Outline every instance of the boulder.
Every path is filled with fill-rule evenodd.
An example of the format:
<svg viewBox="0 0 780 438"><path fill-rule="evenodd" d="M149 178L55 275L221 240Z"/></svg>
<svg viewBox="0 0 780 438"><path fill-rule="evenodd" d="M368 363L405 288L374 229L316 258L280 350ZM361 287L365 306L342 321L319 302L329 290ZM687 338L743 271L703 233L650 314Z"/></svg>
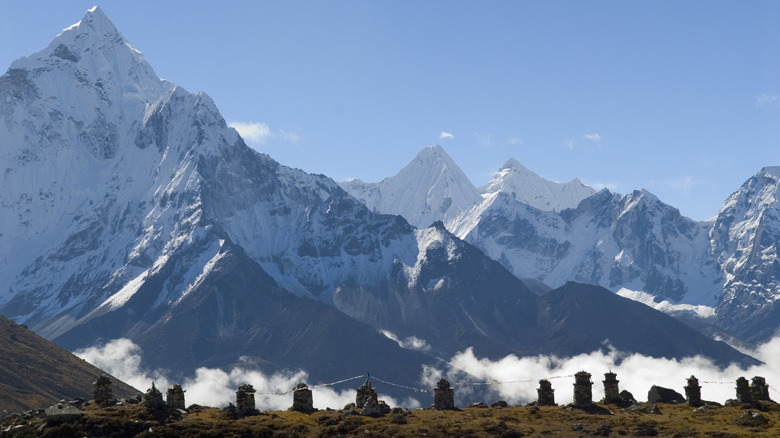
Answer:
<svg viewBox="0 0 780 438"><path fill-rule="evenodd" d="M671 404L684 403L686 402L685 398L679 393L671 389L653 385L648 393L648 402L655 403L667 403Z"/></svg>
<svg viewBox="0 0 780 438"><path fill-rule="evenodd" d="M82 410L75 406L68 404L59 403L46 409L45 410L46 421L59 423L64 422L73 422L78 420L85 414Z"/></svg>

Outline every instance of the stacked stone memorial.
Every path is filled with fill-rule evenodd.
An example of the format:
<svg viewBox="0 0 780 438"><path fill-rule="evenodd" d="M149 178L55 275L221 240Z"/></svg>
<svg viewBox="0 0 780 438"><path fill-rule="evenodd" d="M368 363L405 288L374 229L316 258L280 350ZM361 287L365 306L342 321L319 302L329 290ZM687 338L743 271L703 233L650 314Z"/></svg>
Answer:
<svg viewBox="0 0 780 438"><path fill-rule="evenodd" d="M752 378L751 386L751 390L754 401L770 401L769 390L769 386L766 382L765 377L756 376Z"/></svg>
<svg viewBox="0 0 780 438"><path fill-rule="evenodd" d="M240 385L236 393L236 408L239 413L243 415L253 415L257 413L255 406L255 402L254 395L256 391L251 384Z"/></svg>
<svg viewBox="0 0 780 438"><path fill-rule="evenodd" d="M305 383L299 383L293 392L293 404L290 410L306 413L311 413L315 411L313 404L313 397L312 392Z"/></svg>
<svg viewBox="0 0 780 438"><path fill-rule="evenodd" d="M357 389L356 402L356 408L361 409L368 400L371 399L376 403L378 403L378 396L375 390L368 379Z"/></svg>
<svg viewBox="0 0 780 438"><path fill-rule="evenodd" d="M616 378L616 374L610 371L604 374L605 378L603 381L605 396L604 402L608 404L614 404L623 402L620 396L619 386L618 384L619 382Z"/></svg>
<svg viewBox="0 0 780 438"><path fill-rule="evenodd" d="M753 399L752 392L748 380L744 377L739 377L736 381L736 393L737 401L741 403L752 403Z"/></svg>
<svg viewBox="0 0 780 438"><path fill-rule="evenodd" d="M454 400L454 392L447 380L442 378L437 384L437 386L434 390L434 409L439 410L455 410L456 408Z"/></svg>
<svg viewBox="0 0 780 438"><path fill-rule="evenodd" d="M93 390L94 400L96 404L101 405L107 405L113 400L112 387L112 382L110 378L105 375L100 375L97 379L93 384Z"/></svg>
<svg viewBox="0 0 780 438"><path fill-rule="evenodd" d="M174 409L178 409L185 410L185 401L184 392L185 392L179 384L170 385L167 391L167 404L170 408Z"/></svg>
<svg viewBox="0 0 780 438"><path fill-rule="evenodd" d="M145 393L143 402L147 412L153 416L159 423L164 423L167 419L169 412L168 406L163 399L162 393L157 389L153 383L151 388Z"/></svg>
<svg viewBox="0 0 780 438"><path fill-rule="evenodd" d="M701 387L697 378L692 375L687 380L687 384L684 389L687 404L691 406L699 407L703 405L701 397Z"/></svg>
<svg viewBox="0 0 780 438"><path fill-rule="evenodd" d="M575 374L574 393L574 405L580 407L587 407L593 404L592 401L592 389L591 374L585 371L581 371Z"/></svg>
<svg viewBox="0 0 780 438"><path fill-rule="evenodd" d="M554 393L554 388L553 390L550 380L544 379L539 381L539 388L537 389L538 397L537 406L555 406Z"/></svg>

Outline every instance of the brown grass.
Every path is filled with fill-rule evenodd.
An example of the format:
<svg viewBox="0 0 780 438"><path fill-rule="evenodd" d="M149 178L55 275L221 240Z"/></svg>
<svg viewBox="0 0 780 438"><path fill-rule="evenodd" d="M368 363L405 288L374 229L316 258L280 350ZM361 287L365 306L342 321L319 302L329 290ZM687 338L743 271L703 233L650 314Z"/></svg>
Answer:
<svg viewBox="0 0 780 438"><path fill-rule="evenodd" d="M746 409L740 406L714 407L706 414L693 414L693 408L686 405L659 405L662 414L628 412L613 406L606 406L614 411L614 415L593 415L568 407L549 407L467 408L459 411L399 410L379 418L350 415L345 411L319 411L309 415L288 411L262 412L258 415L239 419L230 419L218 408L208 408L187 414L161 425L147 415L142 405L132 405L103 408L88 406L84 417L76 423L52 425L39 418L28 420L17 419L14 424L5 423L0 426L0 437L44 436L167 437L420 437L499 437L530 436L547 437L612 436L710 437L714 438L780 436L780 406L771 403L762 413L770 422L765 425L742 424L739 420Z"/></svg>

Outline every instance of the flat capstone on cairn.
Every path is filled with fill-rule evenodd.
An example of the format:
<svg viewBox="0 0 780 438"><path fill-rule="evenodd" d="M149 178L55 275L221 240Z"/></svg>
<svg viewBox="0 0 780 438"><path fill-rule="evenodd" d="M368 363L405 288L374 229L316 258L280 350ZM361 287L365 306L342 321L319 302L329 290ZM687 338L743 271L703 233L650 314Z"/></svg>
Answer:
<svg viewBox="0 0 780 438"><path fill-rule="evenodd" d="M537 390L538 395L537 406L555 406L554 391L550 381L546 379L539 380L539 387Z"/></svg>
<svg viewBox="0 0 780 438"><path fill-rule="evenodd" d="M185 410L185 398L184 394L185 390L183 390L180 384L174 384L169 386L167 393L166 401L168 406L172 409L176 409Z"/></svg>
<svg viewBox="0 0 780 438"><path fill-rule="evenodd" d="M619 382L616 378L616 374L610 371L604 374L605 378L603 381L604 389L605 394L604 403L611 404L618 404L623 402L622 398L620 396L619 386Z"/></svg>
<svg viewBox="0 0 780 438"><path fill-rule="evenodd" d="M299 383L293 391L293 404L290 410L305 413L311 413L317 411L313 406L313 397L312 392L305 383Z"/></svg>
<svg viewBox="0 0 780 438"><path fill-rule="evenodd" d="M112 404L114 400L112 392L112 382L110 378L106 375L100 375L97 379L93 384L93 390L94 402L99 405L107 405Z"/></svg>
<svg viewBox="0 0 780 438"><path fill-rule="evenodd" d="M588 407L592 405L592 389L591 374L585 371L580 371L574 375L575 379L574 388L574 399L573 404L578 407Z"/></svg>
<svg viewBox="0 0 780 438"><path fill-rule="evenodd" d="M688 405L696 407L700 407L704 405L704 404L701 398L701 387L698 380L695 376L691 375L687 380L687 384L684 389L685 393L686 401Z"/></svg>
<svg viewBox="0 0 780 438"><path fill-rule="evenodd" d="M456 410L454 399L454 392L449 383L446 379L442 378L437 384L436 388L434 388L434 403L433 408L436 410Z"/></svg>
<svg viewBox="0 0 780 438"><path fill-rule="evenodd" d="M248 416L257 414L257 411L255 407L255 400L254 395L256 391L251 384L244 384L239 386L238 390L236 392L236 410L242 415Z"/></svg>

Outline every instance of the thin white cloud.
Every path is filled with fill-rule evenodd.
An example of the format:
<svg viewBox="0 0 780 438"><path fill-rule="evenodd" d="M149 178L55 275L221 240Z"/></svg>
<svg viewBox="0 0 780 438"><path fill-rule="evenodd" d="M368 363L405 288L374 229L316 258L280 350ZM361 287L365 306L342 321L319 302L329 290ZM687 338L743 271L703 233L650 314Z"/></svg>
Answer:
<svg viewBox="0 0 780 438"><path fill-rule="evenodd" d="M297 131L289 131L281 129L277 131L272 130L267 124L259 122L238 122L234 121L228 123L229 126L235 128L248 145L256 147L266 143L272 138L280 139L288 143L293 144L300 142L303 138Z"/></svg>
<svg viewBox="0 0 780 438"><path fill-rule="evenodd" d="M619 182L589 181L583 181L584 184L593 188L594 190L599 191L605 188L612 192L618 192L622 189L620 188L625 186L625 184Z"/></svg>
<svg viewBox="0 0 780 438"><path fill-rule="evenodd" d="M513 145L518 146L522 144L522 140L520 137L514 136L515 137L511 137L506 140L510 145Z"/></svg>
<svg viewBox="0 0 780 438"><path fill-rule="evenodd" d="M279 135L282 139L289 143L294 144L295 144L302 140L302 136L295 132L280 130Z"/></svg>
<svg viewBox="0 0 780 438"><path fill-rule="evenodd" d="M392 332L386 330L382 330L381 333L388 338L396 342L401 347L407 349L422 351L426 351L430 350L430 347L424 339L418 338L415 336L408 337L402 340L398 338L398 336Z"/></svg>
<svg viewBox="0 0 780 438"><path fill-rule="evenodd" d="M569 151L573 151L574 147L574 143L575 144L573 139L569 139L565 141L564 144Z"/></svg>
<svg viewBox="0 0 780 438"><path fill-rule="evenodd" d="M489 148L494 146L494 143L492 134L482 134L475 132L474 135L476 136L478 145L484 148Z"/></svg>
<svg viewBox="0 0 780 438"><path fill-rule="evenodd" d="M780 95L773 95L762 93L757 96L755 103L757 107L769 107L780 108Z"/></svg>
<svg viewBox="0 0 780 438"><path fill-rule="evenodd" d="M595 133L590 133L592 134L587 134L583 135L583 138L591 141L596 144L597 147L601 148L601 142L602 138L599 134Z"/></svg>
<svg viewBox="0 0 780 438"><path fill-rule="evenodd" d="M439 140L440 139L454 139L454 135L453 134L448 132L442 131L440 134Z"/></svg>
<svg viewBox="0 0 780 438"><path fill-rule="evenodd" d="M237 122L229 122L228 125L236 129L241 137L249 144L255 146L265 143L273 135L268 125L260 122Z"/></svg>

